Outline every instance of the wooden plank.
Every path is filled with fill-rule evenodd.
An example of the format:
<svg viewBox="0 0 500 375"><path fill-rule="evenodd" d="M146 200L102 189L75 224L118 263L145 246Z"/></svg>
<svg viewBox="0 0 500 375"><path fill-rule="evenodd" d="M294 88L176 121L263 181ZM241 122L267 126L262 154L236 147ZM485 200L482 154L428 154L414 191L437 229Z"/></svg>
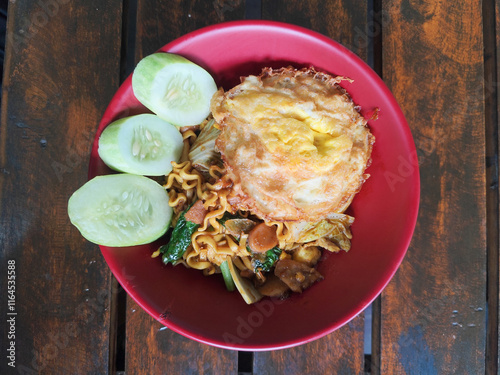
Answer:
<svg viewBox="0 0 500 375"><path fill-rule="evenodd" d="M255 374L264 375L289 374L362 374L364 368L363 337L364 320L362 314L336 331L324 337L309 343L293 348L276 351L258 352L254 353L253 369Z"/></svg>
<svg viewBox="0 0 500 375"><path fill-rule="evenodd" d="M141 373L159 373L195 375L202 374L236 374L238 369L237 364L237 352L213 347L195 342L172 331L150 316L129 297L127 303L127 328L126 373L136 374Z"/></svg>
<svg viewBox="0 0 500 375"><path fill-rule="evenodd" d="M284 350L268 352L259 352L254 354L254 374L316 374L320 373L343 374L359 374L364 372L364 318L361 314L347 325L327 336L302 346ZM320 1L308 1L272 0L274 1L262 1L262 18L295 24L317 31L343 44L363 58L367 58L368 43L367 22L367 10L366 3L362 1L344 1L340 0Z"/></svg>
<svg viewBox="0 0 500 375"><path fill-rule="evenodd" d="M159 1L161 0L149 1L144 1L138 0L137 21L136 52L135 50L136 61L149 54L154 52L161 47L171 41L187 33L203 27L222 22L240 19L244 18L245 10L245 0L215 0L207 1L201 0L185 1L179 0Z"/></svg>
<svg viewBox="0 0 500 375"><path fill-rule="evenodd" d="M326 1L316 0L306 1L268 0L262 0L262 19L278 21L290 23L304 27L321 33L329 37L342 44L354 52L363 59L367 60L369 41L378 31L377 27L371 23L372 28L368 29L367 19L374 16L373 12L368 13L367 5L366 1L357 0L353 1L343 0L330 0Z"/></svg>
<svg viewBox="0 0 500 375"><path fill-rule="evenodd" d="M480 1L460 2L427 2L417 3L399 0L382 1L386 19L383 29L383 77L403 109L413 133L418 151L421 177L421 200L419 217L412 244L400 269L382 295L382 351L380 372L384 374L482 374L485 370L486 294L486 231L485 172L482 14Z"/></svg>
<svg viewBox="0 0 500 375"><path fill-rule="evenodd" d="M61 1L10 1L9 9L6 59L0 133L0 199L1 223L0 227L2 291L6 288L7 263L15 261L15 336L8 343L2 338L2 353L8 352L6 346L14 342L16 373L66 374L71 373L107 373L109 366L109 348L111 276L97 246L86 241L70 223L67 213L67 201L70 195L87 180L88 160L95 130L107 103L117 88L120 56L121 1L113 0L105 2L89 0ZM4 358L1 362L0 373L13 373ZM7 304L3 298L0 310L4 320L7 316Z"/></svg>
<svg viewBox="0 0 500 375"><path fill-rule="evenodd" d="M237 352L212 347L187 339L168 329L160 330L161 325L138 307L129 297L127 302L126 339L126 358L125 369L127 373L156 373L161 372L191 374L228 374L237 372ZM137 62L143 57L155 51L169 42L185 34L205 26L220 22L243 18L244 14L244 0L233 0L229 1L217 0L207 2L199 0L187 2L178 0L168 1L158 1L139 1L137 11L137 24L135 58Z"/></svg>

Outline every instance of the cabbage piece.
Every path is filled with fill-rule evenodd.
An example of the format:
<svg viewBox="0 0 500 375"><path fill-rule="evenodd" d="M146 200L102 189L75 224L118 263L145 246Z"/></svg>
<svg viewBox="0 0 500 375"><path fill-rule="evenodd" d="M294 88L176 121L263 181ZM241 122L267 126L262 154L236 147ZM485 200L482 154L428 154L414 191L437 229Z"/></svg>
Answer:
<svg viewBox="0 0 500 375"><path fill-rule="evenodd" d="M251 304L259 301L263 297L261 293L256 289L248 279L243 278L235 267L230 257L228 257L227 260L228 267L233 280L236 287L247 304Z"/></svg>
<svg viewBox="0 0 500 375"><path fill-rule="evenodd" d="M351 246L352 233L351 232L350 227L354 221L354 218L343 214L344 218L340 218L334 221L335 225L333 229L329 234L325 236L325 239L338 245L341 249L346 251L350 250Z"/></svg>
<svg viewBox="0 0 500 375"><path fill-rule="evenodd" d="M343 214L335 214L326 219L315 223L307 222L287 222L286 225L290 232L290 241L301 243L307 243L312 246L319 246L325 248L330 251L336 252L342 250L348 251L351 246L350 241L352 237L350 227L354 221L353 217Z"/></svg>
<svg viewBox="0 0 500 375"><path fill-rule="evenodd" d="M223 163L219 152L215 148L215 142L221 131L213 126L215 122L212 118L203 128L195 141L191 147L189 154L189 159L192 161L193 167L202 173L208 174L209 169L211 165L217 165L222 167Z"/></svg>

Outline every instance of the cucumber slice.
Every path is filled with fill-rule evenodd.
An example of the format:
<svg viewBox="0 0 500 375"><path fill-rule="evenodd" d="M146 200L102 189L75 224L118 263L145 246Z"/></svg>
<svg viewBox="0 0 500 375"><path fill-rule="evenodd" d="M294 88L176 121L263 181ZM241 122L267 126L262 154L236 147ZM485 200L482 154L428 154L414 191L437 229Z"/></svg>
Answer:
<svg viewBox="0 0 500 375"><path fill-rule="evenodd" d="M135 96L143 105L163 119L179 127L199 124L210 114L210 101L213 95L217 91L217 87L211 75L201 67L181 56L169 53L155 53L142 59L135 68L132 78L132 86Z"/></svg>
<svg viewBox="0 0 500 375"><path fill-rule="evenodd" d="M183 139L178 128L152 114L140 114L115 121L106 127L100 137L98 151L99 155L106 165L115 170L128 173L151 176L159 176L168 174L172 169L171 161L179 161L183 148Z"/></svg>
<svg viewBox="0 0 500 375"><path fill-rule="evenodd" d="M73 225L75 225L86 239L96 244L114 247L132 246L149 243L161 237L167 230L171 221L173 210L168 204L168 194L162 186L147 177L129 174L115 174L96 177L86 183L71 196L68 202L68 214Z"/></svg>

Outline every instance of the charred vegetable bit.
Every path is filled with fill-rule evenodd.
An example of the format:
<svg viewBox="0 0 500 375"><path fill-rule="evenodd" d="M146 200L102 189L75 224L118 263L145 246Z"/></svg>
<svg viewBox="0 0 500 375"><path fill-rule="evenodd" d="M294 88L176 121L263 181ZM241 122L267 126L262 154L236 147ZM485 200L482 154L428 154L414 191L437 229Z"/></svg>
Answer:
<svg viewBox="0 0 500 375"><path fill-rule="evenodd" d="M227 233L233 236L238 240L242 234L248 234L256 225L255 221L248 219L243 217L238 214L233 214L226 211L222 218L216 220L223 225Z"/></svg>
<svg viewBox="0 0 500 375"><path fill-rule="evenodd" d="M225 223L226 232L238 238L243 234L247 234L255 227L256 223L249 219L228 219Z"/></svg>
<svg viewBox="0 0 500 375"><path fill-rule="evenodd" d="M257 288L260 293L265 296L272 297L277 297L282 298L286 296L290 290L288 286L276 276L271 273L266 277L266 281L262 285Z"/></svg>
<svg viewBox="0 0 500 375"><path fill-rule="evenodd" d="M229 211L226 211L223 216L222 218L216 220L219 222L219 223L225 226L226 221L236 219L244 219L243 217L237 214L230 213Z"/></svg>
<svg viewBox="0 0 500 375"><path fill-rule="evenodd" d="M186 214L193 205L193 204L181 213L181 214L173 231L168 244L161 246L159 250L162 255L163 264L174 263L181 259L186 250L191 243L191 235L198 229L199 225L190 221L185 218Z"/></svg>
<svg viewBox="0 0 500 375"><path fill-rule="evenodd" d="M269 272L276 262L278 261L282 251L279 247L275 247L262 254L254 253L253 264L255 273L262 272Z"/></svg>

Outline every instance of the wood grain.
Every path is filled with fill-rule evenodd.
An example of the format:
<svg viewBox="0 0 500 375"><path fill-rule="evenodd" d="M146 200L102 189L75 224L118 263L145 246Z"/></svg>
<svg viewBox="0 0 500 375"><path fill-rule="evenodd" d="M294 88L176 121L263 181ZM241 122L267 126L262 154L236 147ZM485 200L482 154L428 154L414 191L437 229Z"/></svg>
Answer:
<svg viewBox="0 0 500 375"><path fill-rule="evenodd" d="M129 298L127 303L126 340L126 360L125 369L127 374L146 373L219 374L233 374L237 372L238 352L214 348L188 339L168 329L159 329L163 326L143 311ZM191 31L219 22L244 18L244 0L184 1L148 1L138 0L136 43L135 58L136 62L171 41Z"/></svg>
<svg viewBox="0 0 500 375"><path fill-rule="evenodd" d="M137 14L137 30L135 55L137 62L143 57L154 52L161 47L171 41L187 33L203 27L222 22L240 19L244 19L245 9L245 0L208 0L210 1L197 0L185 1L179 0L159 1L161 0L149 1L139 0Z"/></svg>
<svg viewBox="0 0 500 375"><path fill-rule="evenodd" d="M254 374L358 374L363 373L364 367L364 318L362 313L347 325L327 336L314 342L298 347L284 350L269 352L258 352L254 354ZM264 1L262 3L262 18L294 24L305 27L321 33L345 45L366 61L369 37L367 31L367 10L366 3L362 1L353 2L336 0L332 1L289 1L280 0Z"/></svg>
<svg viewBox="0 0 500 375"><path fill-rule="evenodd" d="M334 332L324 337L309 343L293 348L276 351L260 352L254 353L254 360L253 369L255 374L264 375L289 374L313 375L320 374L343 374L347 375L363 373L364 360L363 347L363 333L364 321L363 316L358 316L346 325Z"/></svg>
<svg viewBox="0 0 500 375"><path fill-rule="evenodd" d="M354 52L363 59L367 60L368 47L370 39L376 31L376 29L368 30L367 19L373 16L373 14L368 15L367 4L365 1L331 0L326 1L314 0L309 1L269 0L262 0L262 19L278 21L290 23L304 27L321 33L329 37L342 44Z"/></svg>
<svg viewBox="0 0 500 375"><path fill-rule="evenodd" d="M498 115L492 117L491 106L500 107L497 85L500 66L496 58L496 78L489 79L487 66L490 53L495 53L484 38L480 0L466 2L413 2L408 0L374 0L384 7L378 16L367 13L366 1L328 0L328 1L262 0L262 18L289 22L318 31L344 44L364 59L368 57L368 39L381 36L383 77L407 116L419 153L422 187L420 215L412 244L399 271L384 292L380 305L381 352L378 354L372 374L498 374L498 326L492 325L494 314L498 323L498 229L486 224L492 223L485 188L499 189L491 170L493 160L498 178L498 144L485 150L491 135L498 142ZM8 260L16 262L16 299L15 308L16 374L113 373L113 315L110 310L117 291L110 273L97 247L85 241L67 219L67 198L87 180L88 157L98 121L120 82L123 0L11 0L10 4L0 126L0 289L5 302ZM126 373L236 374L238 352L219 349L191 341L159 325L129 298L126 307ZM363 316L318 341L287 350L254 353L253 374L358 374L363 372ZM173 39L207 25L245 17L245 0L138 1L135 62ZM496 51L500 48L500 1L486 0L486 11L496 8ZM5 358L0 362L0 374L12 373ZM10 341L0 340L0 352L6 354ZM369 23L373 15L384 20L384 26ZM8 312L6 302L0 305L0 315L5 318ZM488 235L487 230L497 230L496 236Z"/></svg>
<svg viewBox="0 0 500 375"><path fill-rule="evenodd" d="M419 218L411 246L397 274L382 294L382 341L381 374L482 374L485 370L486 294L486 226L484 120L483 44L481 2L412 2L404 0L382 1L386 21L383 28L383 77L403 109L413 133L419 156L421 180L421 200Z"/></svg>
<svg viewBox="0 0 500 375"><path fill-rule="evenodd" d="M207 345L198 343L182 336L170 330L154 319L138 306L132 299L128 297L127 304L127 331L126 374L183 374L187 375L210 374L236 374L238 369L237 360L237 352L215 348Z"/></svg>
<svg viewBox="0 0 500 375"><path fill-rule="evenodd" d="M0 199L1 223L0 227L2 291L5 291L7 260L14 260L16 265L16 311L15 340L17 373L67 374L72 373L107 373L109 366L109 331L110 325L109 302L112 297L110 273L97 246L86 241L70 223L67 213L67 201L70 195L87 180L88 160L95 130L106 105L118 86L120 43L121 1L61 1L12 1L9 5L6 59L0 133ZM8 373L7 361L2 358L0 373ZM3 302L0 310L3 318L8 315ZM6 341L2 338L2 354L6 352Z"/></svg>

